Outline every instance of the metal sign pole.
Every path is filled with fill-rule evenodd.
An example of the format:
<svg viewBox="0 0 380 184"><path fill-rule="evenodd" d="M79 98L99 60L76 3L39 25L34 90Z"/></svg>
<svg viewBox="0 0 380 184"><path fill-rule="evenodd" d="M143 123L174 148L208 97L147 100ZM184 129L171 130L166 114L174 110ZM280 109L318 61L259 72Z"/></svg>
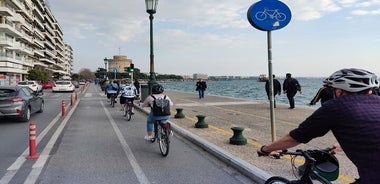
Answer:
<svg viewBox="0 0 380 184"><path fill-rule="evenodd" d="M272 140L272 142L276 140L276 129L275 122L274 103L274 98L273 81L272 62L272 52L271 35L271 31L267 31L267 35L268 53L268 64L269 82L269 91L270 109L271 128Z"/></svg>

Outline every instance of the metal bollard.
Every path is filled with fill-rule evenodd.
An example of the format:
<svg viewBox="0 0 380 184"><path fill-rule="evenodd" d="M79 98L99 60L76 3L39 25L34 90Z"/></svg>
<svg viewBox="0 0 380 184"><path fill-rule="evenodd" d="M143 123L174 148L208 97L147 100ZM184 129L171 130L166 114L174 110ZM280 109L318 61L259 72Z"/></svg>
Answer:
<svg viewBox="0 0 380 184"><path fill-rule="evenodd" d="M176 108L177 113L176 114L174 117L177 118L184 118L185 116L182 111L184 110L181 108Z"/></svg>
<svg viewBox="0 0 380 184"><path fill-rule="evenodd" d="M198 121L195 125L196 128L208 128L208 123L207 125L204 121L205 117L204 115L198 115L196 116L198 119Z"/></svg>
<svg viewBox="0 0 380 184"><path fill-rule="evenodd" d="M230 138L230 144L237 145L243 145L247 144L247 140L242 134L242 133L244 129L243 127L234 127L230 128L232 129L234 133L233 137Z"/></svg>
<svg viewBox="0 0 380 184"><path fill-rule="evenodd" d="M36 153L36 126L35 122L31 122L29 126L29 156L26 157L26 159L36 159L40 156Z"/></svg>

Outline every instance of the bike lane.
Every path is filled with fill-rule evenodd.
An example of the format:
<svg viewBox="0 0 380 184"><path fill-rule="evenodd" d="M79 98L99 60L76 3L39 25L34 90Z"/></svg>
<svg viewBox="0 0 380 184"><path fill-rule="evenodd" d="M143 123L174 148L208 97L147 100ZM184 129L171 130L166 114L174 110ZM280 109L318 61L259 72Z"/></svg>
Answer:
<svg viewBox="0 0 380 184"><path fill-rule="evenodd" d="M32 175L33 170L25 183L143 183L176 183L253 183L227 166L208 155L205 151L199 149L195 146L180 137L174 136L171 143L171 149L168 157L163 158L160 153L157 144L148 142L143 139L145 132L146 122L146 116L144 113L136 112L131 121L126 121L119 109L119 103L115 104L115 108L111 108L106 99L94 86L90 86L90 88L81 100L77 108L68 121L64 131L54 146L47 162L38 177Z"/></svg>

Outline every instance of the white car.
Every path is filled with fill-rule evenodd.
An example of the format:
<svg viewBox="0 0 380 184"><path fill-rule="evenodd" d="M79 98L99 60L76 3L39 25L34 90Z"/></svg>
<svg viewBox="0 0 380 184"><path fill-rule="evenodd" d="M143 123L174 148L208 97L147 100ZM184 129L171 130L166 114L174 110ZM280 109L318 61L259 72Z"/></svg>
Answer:
<svg viewBox="0 0 380 184"><path fill-rule="evenodd" d="M43 90L43 88L41 84L36 81L22 81L18 82L17 86L25 86L29 87L32 91L37 92L39 92Z"/></svg>
<svg viewBox="0 0 380 184"><path fill-rule="evenodd" d="M52 92L74 92L75 90L75 85L70 81L56 81L54 84L53 88L52 86Z"/></svg>

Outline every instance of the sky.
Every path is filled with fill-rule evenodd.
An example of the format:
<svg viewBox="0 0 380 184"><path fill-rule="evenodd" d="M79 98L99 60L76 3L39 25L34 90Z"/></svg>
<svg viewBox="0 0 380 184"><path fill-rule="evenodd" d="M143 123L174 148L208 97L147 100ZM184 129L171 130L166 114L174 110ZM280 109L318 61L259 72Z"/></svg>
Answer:
<svg viewBox="0 0 380 184"><path fill-rule="evenodd" d="M261 74L268 74L268 47L267 32L258 30L251 25L246 17L249 6L259 1L248 0L159 0L156 13L153 20L154 60L155 73L162 74L191 75L198 73L206 74L210 76L257 76ZM272 57L272 65L273 73L277 76L283 76L287 73L291 73L295 77L327 77L334 72L343 68L362 68L380 75L380 0L282 0L290 9L292 16L290 23L282 29L271 31ZM74 72L78 72L85 67L95 72L99 67L104 68L104 57L111 58L115 55L125 55L143 72L149 73L150 67L150 36L149 15L146 11L145 0L48 0L50 9L62 28L65 42L72 46L74 53Z"/></svg>

